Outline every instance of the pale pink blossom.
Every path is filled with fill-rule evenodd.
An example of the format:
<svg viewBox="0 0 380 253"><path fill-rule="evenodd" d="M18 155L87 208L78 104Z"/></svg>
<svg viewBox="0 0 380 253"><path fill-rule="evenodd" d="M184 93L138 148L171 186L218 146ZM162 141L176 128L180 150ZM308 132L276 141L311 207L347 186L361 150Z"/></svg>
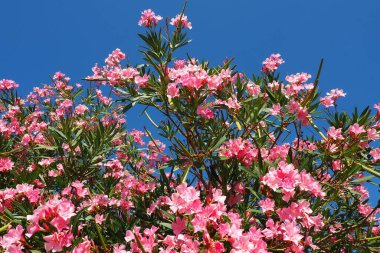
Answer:
<svg viewBox="0 0 380 253"><path fill-rule="evenodd" d="M299 243L303 238L303 237L300 233L300 229L299 229L294 221L290 222L291 221L285 221L285 223L281 225L281 227L283 235L285 241L289 241L295 243L293 244L298 245Z"/></svg>
<svg viewBox="0 0 380 253"><path fill-rule="evenodd" d="M380 160L380 148L374 148L376 149L372 149L370 152L371 157L372 156L373 161L374 161L376 162Z"/></svg>
<svg viewBox="0 0 380 253"><path fill-rule="evenodd" d="M275 204L274 200L267 198L266 199L259 201L259 206L262 208L263 212L272 211L274 211Z"/></svg>
<svg viewBox="0 0 380 253"><path fill-rule="evenodd" d="M340 128L336 129L335 127L331 126L328 131L327 133L328 137L332 139L333 140L343 140L344 138L342 134L342 129Z"/></svg>
<svg viewBox="0 0 380 253"><path fill-rule="evenodd" d="M279 104L274 104L272 108L270 109L269 114L275 116L279 114L281 109L281 105Z"/></svg>
<svg viewBox="0 0 380 253"><path fill-rule="evenodd" d="M85 237L81 243L76 246L73 250L73 253L90 253L91 251L91 241L89 241L87 236L85 236Z"/></svg>
<svg viewBox="0 0 380 253"><path fill-rule="evenodd" d="M169 99L171 99L179 96L179 89L175 83L169 83L168 86L167 91L167 95Z"/></svg>
<svg viewBox="0 0 380 253"><path fill-rule="evenodd" d="M278 69L279 65L284 63L285 61L282 59L280 54L271 54L270 56L263 61L262 72L267 74L272 72Z"/></svg>
<svg viewBox="0 0 380 253"><path fill-rule="evenodd" d="M20 86L13 81L14 80L10 80L2 79L4 80L0 80L0 91L3 90L11 90L19 87Z"/></svg>
<svg viewBox="0 0 380 253"><path fill-rule="evenodd" d="M87 111L89 110L87 106L82 104L79 104L79 105L75 107L75 113L78 115L82 115Z"/></svg>
<svg viewBox="0 0 380 253"><path fill-rule="evenodd" d="M140 20L139 20L138 24L139 26L152 27L157 25L160 20L162 20L162 17L158 15L155 14L151 9L147 9L147 10L142 11Z"/></svg>
<svg viewBox="0 0 380 253"><path fill-rule="evenodd" d="M188 21L188 17L184 15L180 14L177 14L175 18L172 18L170 24L174 26L178 26L180 21L181 25L181 26L189 29L192 29L192 25L191 22Z"/></svg>
<svg viewBox="0 0 380 253"><path fill-rule="evenodd" d="M366 132L365 131L364 127L359 125L360 124L356 123L354 124L349 127L349 131L351 135L355 137L362 133Z"/></svg>
<svg viewBox="0 0 380 253"><path fill-rule="evenodd" d="M105 219L104 215L96 214L95 217L95 222L100 225L105 221Z"/></svg>

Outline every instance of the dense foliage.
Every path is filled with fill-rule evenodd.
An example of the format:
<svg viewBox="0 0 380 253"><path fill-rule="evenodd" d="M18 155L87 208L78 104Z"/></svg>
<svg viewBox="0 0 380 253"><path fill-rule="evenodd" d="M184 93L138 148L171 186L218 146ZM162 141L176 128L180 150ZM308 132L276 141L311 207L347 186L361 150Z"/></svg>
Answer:
<svg viewBox="0 0 380 253"><path fill-rule="evenodd" d="M375 106L375 114L370 108L350 114L338 111L336 104L338 99L346 95L341 89L333 89L322 98L318 92L318 81L323 61L313 82L307 73L288 74L283 81L277 70L284 61L278 53L264 60L260 75L250 77L239 72L230 59L214 67L207 62L194 59L176 59L175 52L189 42L186 32L193 27L183 12L159 27L162 17L146 9L138 23L145 32L139 35L145 45L141 48L144 64L133 66L124 63L126 55L117 48L106 58L104 66L95 66L83 85L70 83L70 78L60 72L55 73L50 84L35 88L25 99L16 95L18 84L10 80L0 80L0 250L4 252L113 252L117 253L136 252L212 252L379 252L380 246L379 205L370 207L367 185L380 177L380 148L376 148L380 130L380 104ZM149 128L127 131L128 109L135 106L141 109L151 123ZM135 119L129 119L130 128Z"/></svg>

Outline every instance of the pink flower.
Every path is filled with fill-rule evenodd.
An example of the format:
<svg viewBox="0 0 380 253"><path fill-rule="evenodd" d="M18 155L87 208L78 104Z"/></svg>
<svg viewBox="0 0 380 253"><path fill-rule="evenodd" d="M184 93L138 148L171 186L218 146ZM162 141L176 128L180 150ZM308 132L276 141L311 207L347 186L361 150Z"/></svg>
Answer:
<svg viewBox="0 0 380 253"><path fill-rule="evenodd" d="M341 130L342 130L341 128L335 129L335 127L331 126L333 127L330 127L327 133L328 137L329 137L334 140L342 140L345 138L342 135Z"/></svg>
<svg viewBox="0 0 380 253"><path fill-rule="evenodd" d="M300 109L301 108L299 103L293 100L289 101L289 102L287 106L288 111L291 113L297 113Z"/></svg>
<svg viewBox="0 0 380 253"><path fill-rule="evenodd" d="M296 222L292 221L291 222L287 220L281 226L282 231L284 240L287 241L293 242L296 245L298 245L300 241L301 241L303 237L300 233L300 229L297 227Z"/></svg>
<svg viewBox="0 0 380 253"><path fill-rule="evenodd" d="M380 160L380 148L374 148L376 149L372 149L370 152L371 157L372 156L374 162L376 162Z"/></svg>
<svg viewBox="0 0 380 253"><path fill-rule="evenodd" d="M202 215L196 215L191 221L192 226L193 224L194 229L194 233L198 233L197 232L206 230L207 222L207 218Z"/></svg>
<svg viewBox="0 0 380 253"><path fill-rule="evenodd" d="M38 162L39 165L44 166L48 166L54 162L56 160L53 158L45 158L41 160Z"/></svg>
<svg viewBox="0 0 380 253"><path fill-rule="evenodd" d="M353 137L357 136L362 133L366 132L364 128L364 127L361 126L357 123L354 124L349 127L349 131L350 133Z"/></svg>
<svg viewBox="0 0 380 253"><path fill-rule="evenodd" d="M236 139L232 139L228 141L219 148L219 156L223 157L227 157L229 159L236 158L241 162L247 167L251 166L253 161L257 160L258 154L258 149L254 148L252 143L251 142L247 140L243 140L242 138L238 138Z"/></svg>
<svg viewBox="0 0 380 253"><path fill-rule="evenodd" d="M333 107L334 105L334 101L331 97L328 96L320 98L320 103L326 107Z"/></svg>
<svg viewBox="0 0 380 253"><path fill-rule="evenodd" d="M332 168L334 171L338 171L342 170L343 167L340 161L341 160L334 160L332 163Z"/></svg>
<svg viewBox="0 0 380 253"><path fill-rule="evenodd" d="M281 105L279 104L274 104L276 105L272 105L274 106L270 109L269 114L274 116L279 114L281 109Z"/></svg>
<svg viewBox="0 0 380 253"><path fill-rule="evenodd" d="M176 217L176 219L172 224L171 226L173 230L173 232L175 235L179 235L182 231L186 229L186 227L184 219L182 219L178 217Z"/></svg>
<svg viewBox="0 0 380 253"><path fill-rule="evenodd" d="M279 65L284 63L284 60L282 59L280 54L271 54L270 57L266 58L263 62L262 70L260 70L264 73L268 74L278 69Z"/></svg>
<svg viewBox="0 0 380 253"><path fill-rule="evenodd" d="M377 114L379 117L380 113L380 103L377 104L376 105L375 103L374 108L377 109Z"/></svg>
<svg viewBox="0 0 380 253"><path fill-rule="evenodd" d="M115 244L113 248L113 253L127 253L127 251L125 249L125 245L121 244Z"/></svg>
<svg viewBox="0 0 380 253"><path fill-rule="evenodd" d="M299 121L301 121L302 125L305 126L309 125L309 120L310 116L307 110L307 109L300 108L297 113L297 116L296 116Z"/></svg>
<svg viewBox="0 0 380 253"><path fill-rule="evenodd" d="M87 236L82 240L84 241L74 248L73 253L90 253L91 251L91 241L88 240Z"/></svg>
<svg viewBox="0 0 380 253"><path fill-rule="evenodd" d="M121 60L125 59L125 54L118 48L108 55L109 56L105 59L105 63L110 67L112 67L118 64ZM95 70L94 68L93 70Z"/></svg>
<svg viewBox="0 0 380 253"><path fill-rule="evenodd" d="M174 68L176 69L180 69L185 67L187 63L187 61L185 60L175 60L174 63Z"/></svg>
<svg viewBox="0 0 380 253"><path fill-rule="evenodd" d="M86 112L84 111L88 111L89 110L87 106L82 104L79 104L79 105L75 107L75 113L78 115L82 115Z"/></svg>
<svg viewBox="0 0 380 253"><path fill-rule="evenodd" d="M360 214L361 214L365 217L369 215L373 211L373 207L369 206L371 205L365 204L359 204L357 207ZM369 220L373 219L375 213L371 215L373 216L368 218L370 219Z"/></svg>
<svg viewBox="0 0 380 253"><path fill-rule="evenodd" d="M266 175L264 175L261 181L264 185L266 185L275 191L279 188L282 188L282 192L285 198L284 201L289 201L290 197L292 197L295 192L295 187L299 186L301 190L307 191L311 192L312 195L317 196L322 198L325 194L321 189L321 187L319 183L311 177L311 175L304 171L300 173L296 170L292 164L288 164L284 162L280 162L278 165L278 169L272 168L270 170Z"/></svg>
<svg viewBox="0 0 380 253"><path fill-rule="evenodd" d="M101 103L105 105L109 105L112 100L112 98L106 97L102 95L102 91L98 89L97 88L96 93L98 98Z"/></svg>
<svg viewBox="0 0 380 253"><path fill-rule="evenodd" d="M59 71L58 71L54 74L53 79L55 80L59 80L59 81L63 79L65 76L65 74Z"/></svg>
<svg viewBox="0 0 380 253"><path fill-rule="evenodd" d="M105 219L104 215L102 215L96 214L95 217L95 222L100 225L105 221Z"/></svg>
<svg viewBox="0 0 380 253"><path fill-rule="evenodd" d="M60 105L61 106L67 108L74 106L73 105L73 101L69 99L67 99L63 101Z"/></svg>
<svg viewBox="0 0 380 253"><path fill-rule="evenodd" d="M332 89L331 91L327 93L327 96L321 98L320 100L321 104L322 104L326 107L330 107L334 106L336 102L339 97L345 97L346 95L347 94L342 91L344 90L338 89Z"/></svg>
<svg viewBox="0 0 380 253"><path fill-rule="evenodd" d="M272 220L274 219L269 218L266 222L266 228L261 232L263 233L265 237L270 239L274 237L279 234L281 234L281 231L279 230L279 226L277 221L276 223Z"/></svg>
<svg viewBox="0 0 380 253"><path fill-rule="evenodd" d="M0 172L6 172L12 170L14 166L14 163L8 158L0 158Z"/></svg>
<svg viewBox="0 0 380 253"><path fill-rule="evenodd" d="M4 80L0 80L0 91L5 90L11 90L16 88L20 86L13 81L14 80L10 80L2 79Z"/></svg>
<svg viewBox="0 0 380 253"><path fill-rule="evenodd" d="M229 109L239 110L241 107L241 106L238 101L236 97L234 96L229 98L228 99L227 101L219 100L215 100L215 104L224 105Z"/></svg>
<svg viewBox="0 0 380 253"><path fill-rule="evenodd" d="M380 225L376 226L372 228L372 233L375 235L380 235Z"/></svg>
<svg viewBox="0 0 380 253"><path fill-rule="evenodd" d="M377 129L372 128L367 130L367 134L368 140L372 140L374 141L378 139L379 139L380 135L379 134L376 130Z"/></svg>
<svg viewBox="0 0 380 253"><path fill-rule="evenodd" d="M181 22L181 26L189 29L192 29L192 25L191 22L188 21L188 17L184 15L177 14L175 18L172 18L170 24L174 26L178 26L179 24L179 22Z"/></svg>
<svg viewBox="0 0 380 253"><path fill-rule="evenodd" d="M272 211L274 211L275 204L274 200L267 198L263 200L262 199L259 203L259 206L262 208L263 212Z"/></svg>
<svg viewBox="0 0 380 253"><path fill-rule="evenodd" d="M171 210L174 212L183 213L187 213L192 214L200 211L201 207L200 192L198 191L193 187L188 187L186 183L183 183L176 188L177 192L172 194L171 198L169 199L167 204L169 205Z"/></svg>
<svg viewBox="0 0 380 253"><path fill-rule="evenodd" d="M201 117L206 119L210 119L214 118L214 114L212 110L210 108L202 106L198 106L197 110L196 111L197 114L201 116Z"/></svg>
<svg viewBox="0 0 380 253"><path fill-rule="evenodd" d="M174 98L179 96L179 89L175 83L170 83L168 84L167 93L167 97L170 99Z"/></svg>
<svg viewBox="0 0 380 253"><path fill-rule="evenodd" d="M149 9L142 11L142 15L138 23L139 26L152 27L157 25L160 20L162 20L162 17L158 15L154 15L156 14L150 9Z"/></svg>
<svg viewBox="0 0 380 253"><path fill-rule="evenodd" d="M51 235L42 237L45 241L45 250L49 252L50 251L56 252L58 251L62 251L64 247L68 247L71 246L71 242L73 238L73 234L69 232L65 231L61 231L63 232L56 232Z"/></svg>
<svg viewBox="0 0 380 253"><path fill-rule="evenodd" d="M31 224L27 227L28 233L26 234L29 238L35 233L41 230L41 225L47 222L53 226L59 231L63 231L64 229L68 229L70 220L71 217L75 215L75 206L69 200L65 199L60 199L54 198L45 203L34 210L33 215L27 215L27 219Z"/></svg>
<svg viewBox="0 0 380 253"><path fill-rule="evenodd" d="M17 226L18 227L9 229L7 233L2 237L0 237L0 245L3 249L4 250L5 248L5 252L15 253L22 252L23 247L21 242L24 238L23 234L24 230L22 226L21 225L17 225Z"/></svg>
<svg viewBox="0 0 380 253"><path fill-rule="evenodd" d="M342 89L332 89L331 91L327 93L327 96L331 97L335 102L339 97L345 97L346 95Z"/></svg>
<svg viewBox="0 0 380 253"><path fill-rule="evenodd" d="M286 76L286 81L287 81L291 84L298 85L304 83L310 78L311 78L311 75L307 73L296 73L298 74Z"/></svg>
<svg viewBox="0 0 380 253"><path fill-rule="evenodd" d="M87 189L88 188L83 188L84 184L81 182L77 180L78 181L74 181L71 185L75 190L75 194L79 197L83 197L82 198L86 196L87 195L89 195L89 193Z"/></svg>
<svg viewBox="0 0 380 253"><path fill-rule="evenodd" d="M138 88L144 87L148 85L148 82L149 76L145 74L145 75L141 77L142 76L136 76L134 82L135 80L135 82L138 86Z"/></svg>
<svg viewBox="0 0 380 253"><path fill-rule="evenodd" d="M25 134L22 138L21 140L21 144L24 146L28 146L31 141L32 141L33 137L29 134Z"/></svg>
<svg viewBox="0 0 380 253"><path fill-rule="evenodd" d="M247 86L246 87L248 91L249 94L253 96L256 96L260 94L261 93L261 89L259 85L257 85L252 82L248 82Z"/></svg>

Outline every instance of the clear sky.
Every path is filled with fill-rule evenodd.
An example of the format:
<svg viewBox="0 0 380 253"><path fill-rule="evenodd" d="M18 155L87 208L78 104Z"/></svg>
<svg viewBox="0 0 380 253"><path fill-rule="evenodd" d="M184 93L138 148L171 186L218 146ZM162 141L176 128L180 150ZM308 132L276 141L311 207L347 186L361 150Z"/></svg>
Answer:
<svg viewBox="0 0 380 253"><path fill-rule="evenodd" d="M348 96L340 101L340 107L351 112L356 105L360 108L380 102L380 84L378 77L380 64L380 0L321 0L317 1L297 0L274 0L270 1L244 0L189 0L186 14L194 26L189 34L193 41L186 49L193 57L206 59L215 65L220 63L227 57L235 57L240 70L249 73L259 73L262 61L272 53L281 53L286 62L280 69L283 76L287 73L306 72L315 75L321 58L326 59L320 82L321 90L325 92L333 88L343 88ZM59 70L70 76L74 82L91 73L91 67L97 62L102 65L107 54L118 47L127 54L132 64L140 63L140 56L137 50L140 43L135 33L145 31L137 25L141 10L150 8L163 17L172 17L179 13L183 4L183 0L146 0L142 1L124 0L67 0L63 1L53 0L2 0L0 4L0 78L14 79L19 84L21 93L26 94L34 86L49 82L49 76ZM134 118L128 118L129 124L134 126Z"/></svg>

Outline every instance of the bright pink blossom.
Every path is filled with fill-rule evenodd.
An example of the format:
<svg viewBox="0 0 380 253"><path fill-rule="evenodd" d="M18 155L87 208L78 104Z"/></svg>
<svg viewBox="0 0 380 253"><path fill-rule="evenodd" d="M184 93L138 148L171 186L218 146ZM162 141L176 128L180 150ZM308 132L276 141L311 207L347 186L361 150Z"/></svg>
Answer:
<svg viewBox="0 0 380 253"><path fill-rule="evenodd" d="M210 108L203 106L198 106L197 110L196 111L197 114L201 116L201 117L206 119L210 119L214 118L214 114L212 110Z"/></svg>
<svg viewBox="0 0 380 253"><path fill-rule="evenodd" d="M176 219L172 224L171 226L175 235L179 235L182 231L186 229L185 221L182 219L178 217L176 217Z"/></svg>

